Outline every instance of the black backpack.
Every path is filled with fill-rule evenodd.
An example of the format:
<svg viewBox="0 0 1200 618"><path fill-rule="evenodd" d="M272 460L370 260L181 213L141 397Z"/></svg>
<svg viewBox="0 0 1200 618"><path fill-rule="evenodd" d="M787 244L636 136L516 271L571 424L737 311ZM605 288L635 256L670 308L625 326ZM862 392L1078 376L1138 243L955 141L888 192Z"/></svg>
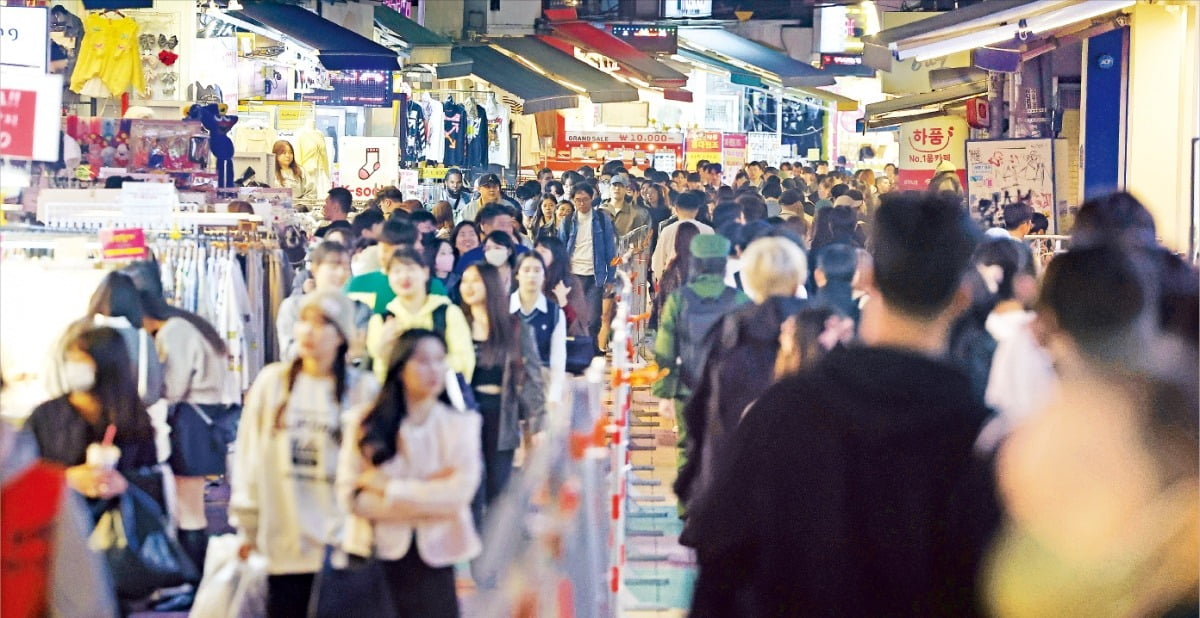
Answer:
<svg viewBox="0 0 1200 618"><path fill-rule="evenodd" d="M676 337L678 342L679 376L681 384L693 390L699 387L710 348L708 335L721 318L737 306L737 290L727 286L717 298L706 298L699 295L686 285L681 290L681 303Z"/></svg>

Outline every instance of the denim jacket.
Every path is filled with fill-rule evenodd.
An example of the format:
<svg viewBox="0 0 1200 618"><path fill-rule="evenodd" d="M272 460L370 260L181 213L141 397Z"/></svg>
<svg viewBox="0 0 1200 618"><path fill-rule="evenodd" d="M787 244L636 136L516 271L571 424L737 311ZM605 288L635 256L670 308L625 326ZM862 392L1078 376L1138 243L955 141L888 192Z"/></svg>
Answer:
<svg viewBox="0 0 1200 618"><path fill-rule="evenodd" d="M596 285L602 286L614 281L616 268L612 263L616 255L616 231L610 215L603 210L593 207L592 214L592 240L594 259L594 269ZM573 214L564 221L559 232L560 239L565 243L568 260L574 253L577 229L576 228L577 214Z"/></svg>

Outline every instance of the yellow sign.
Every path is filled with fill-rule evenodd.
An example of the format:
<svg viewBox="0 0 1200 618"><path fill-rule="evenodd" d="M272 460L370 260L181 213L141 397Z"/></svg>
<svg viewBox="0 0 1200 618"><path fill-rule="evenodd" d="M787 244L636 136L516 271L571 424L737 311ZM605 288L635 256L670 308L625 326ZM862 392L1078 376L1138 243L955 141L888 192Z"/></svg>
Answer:
<svg viewBox="0 0 1200 618"><path fill-rule="evenodd" d="M890 71L883 71L879 73L883 92L896 95L925 93L932 90L929 80L929 72L934 69L971 67L971 58L969 50L925 61L918 61L913 58L902 60L893 59ZM882 23L884 29L892 28L921 20L940 13L930 12L883 12Z"/></svg>

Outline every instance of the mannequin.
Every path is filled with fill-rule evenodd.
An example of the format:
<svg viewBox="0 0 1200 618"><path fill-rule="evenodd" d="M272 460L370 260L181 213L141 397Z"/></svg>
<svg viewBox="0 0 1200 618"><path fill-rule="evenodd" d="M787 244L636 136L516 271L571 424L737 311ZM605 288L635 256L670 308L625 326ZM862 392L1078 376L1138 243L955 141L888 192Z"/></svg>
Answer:
<svg viewBox="0 0 1200 618"><path fill-rule="evenodd" d="M325 134L316 128L314 120L309 119L303 128L299 129L294 137L296 160L313 186L315 195L323 195L327 192L331 185L330 165Z"/></svg>

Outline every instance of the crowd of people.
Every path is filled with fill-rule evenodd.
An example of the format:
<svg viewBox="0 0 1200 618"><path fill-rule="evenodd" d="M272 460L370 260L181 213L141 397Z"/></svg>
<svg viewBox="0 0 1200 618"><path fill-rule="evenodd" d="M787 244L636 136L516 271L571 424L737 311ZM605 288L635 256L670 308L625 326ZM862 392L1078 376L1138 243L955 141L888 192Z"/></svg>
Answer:
<svg viewBox="0 0 1200 618"><path fill-rule="evenodd" d="M557 175L547 168L507 196L495 174L482 174L471 189L454 169L426 205L388 187L357 213L346 189L331 189L295 295L283 301L277 323L282 361L265 367L240 402L222 398L227 372L222 338L202 318L166 304L156 266L146 261L109 274L53 354L54 398L35 409L20 435L4 429L5 493L15 465L31 466L32 455L65 467L66 506L82 496L95 514L126 492L144 492L171 513L179 546L194 566L206 563L205 480L225 475L231 487L228 515L241 543L240 555L266 558L268 616L303 616L332 607L402 616L458 615L456 569L481 554L480 532L515 471L518 450L537 449L549 403L561 400L564 382L606 349L619 249L632 234L646 238L653 304L646 354L668 372L651 387L661 416L677 428L681 542L695 550L699 572L692 607L693 616L886 615L1187 615L1196 613L1198 519L1197 276L1195 268L1156 243L1153 219L1126 193L1095 199L1080 207L1070 249L1041 264L1024 237L1037 232L1034 209L1020 202L999 208L1001 226L986 232L966 208L954 173L939 174L924 192L895 191L895 169L853 171L840 165L751 162L727 184L721 164L702 162L690 171L631 170L615 161ZM104 566L70 539L87 534L88 517L77 517L55 541L72 554L81 585L44 584L45 600L66 615L108 615L132 602L121 582L81 574ZM334 572L358 557L376 560L389 594L339 599Z"/></svg>

